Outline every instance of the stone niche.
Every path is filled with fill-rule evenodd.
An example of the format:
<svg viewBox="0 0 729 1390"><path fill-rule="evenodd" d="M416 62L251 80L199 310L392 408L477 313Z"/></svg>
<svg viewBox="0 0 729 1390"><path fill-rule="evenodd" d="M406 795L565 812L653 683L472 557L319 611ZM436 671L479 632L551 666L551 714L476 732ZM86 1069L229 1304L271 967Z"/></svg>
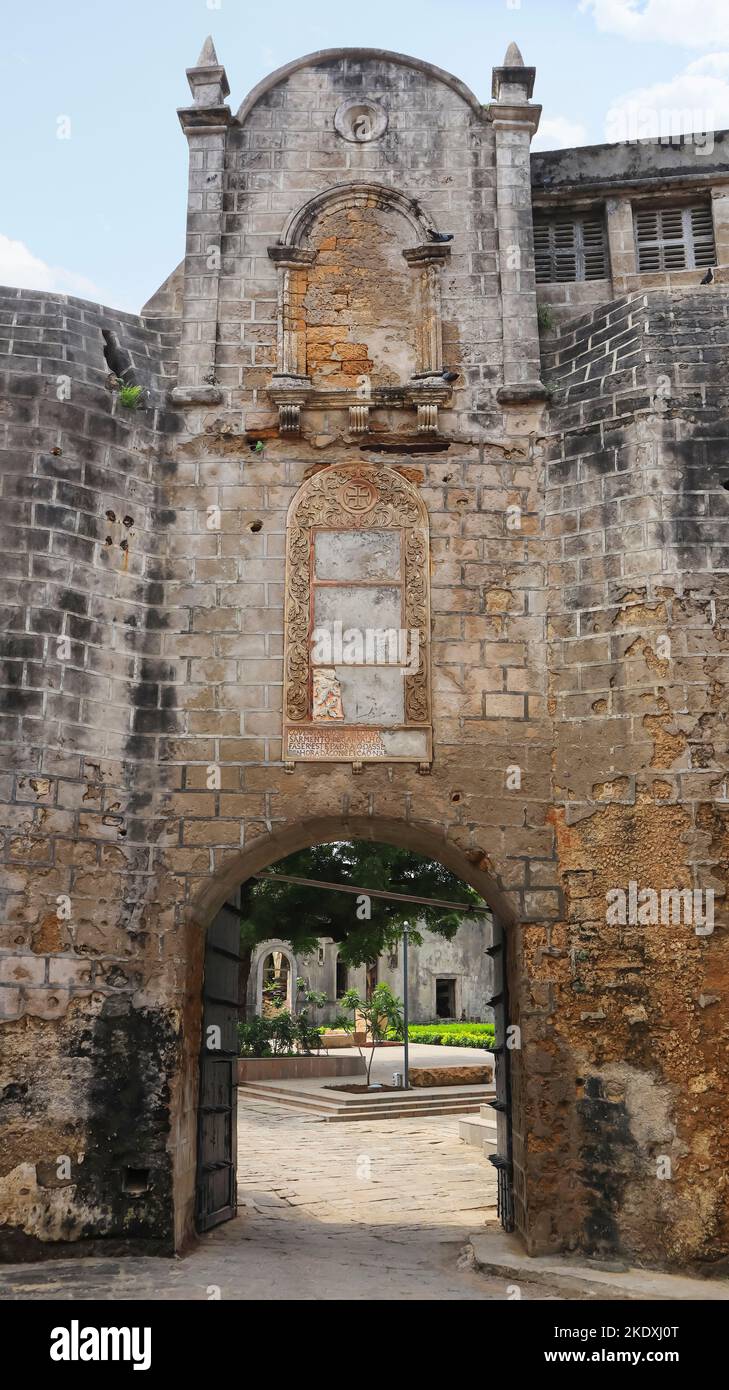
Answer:
<svg viewBox="0 0 729 1390"><path fill-rule="evenodd" d="M371 387L404 386L418 370L418 336L421 314L413 292L412 275L402 255L411 240L409 224L398 214L373 204L337 208L320 216L307 239L316 259L305 271L302 324L305 340L306 373L315 388L356 388L364 394Z"/></svg>
<svg viewBox="0 0 729 1390"><path fill-rule="evenodd" d="M353 434L367 433L373 408L404 409L415 412L419 433L436 432L439 405L451 402L451 388L443 376L440 270L451 250L417 205L398 191L369 184L347 184L318 195L293 216L280 243L269 248L269 255L279 268L277 369L268 391L278 407L280 427L283 433L298 433L304 407L349 411L348 427Z"/></svg>
<svg viewBox="0 0 729 1390"><path fill-rule="evenodd" d="M306 481L293 501L288 518L285 634L284 759L290 768L298 761L351 761L356 771L367 761L411 762L428 771L432 754L428 650L429 616L427 512L413 485L393 469L357 464L327 468Z"/></svg>

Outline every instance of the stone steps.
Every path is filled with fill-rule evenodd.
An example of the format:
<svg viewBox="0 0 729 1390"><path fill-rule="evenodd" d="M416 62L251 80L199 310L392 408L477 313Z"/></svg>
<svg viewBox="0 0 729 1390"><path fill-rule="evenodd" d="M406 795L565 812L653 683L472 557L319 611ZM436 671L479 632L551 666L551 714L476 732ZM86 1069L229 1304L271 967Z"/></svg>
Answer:
<svg viewBox="0 0 729 1390"><path fill-rule="evenodd" d="M459 1137L466 1143L479 1149L487 1155L497 1151L497 1138L496 1115L487 1105L480 1105L480 1115L473 1115L459 1121Z"/></svg>
<svg viewBox="0 0 729 1390"><path fill-rule="evenodd" d="M309 1112L327 1121L345 1121L402 1118L413 1118L442 1115L477 1115L485 1100L493 1092L486 1088L455 1094L424 1092L417 1089L399 1094L393 1092L358 1096L326 1092L324 1088L303 1088L254 1082L238 1087L242 1098L268 1101Z"/></svg>

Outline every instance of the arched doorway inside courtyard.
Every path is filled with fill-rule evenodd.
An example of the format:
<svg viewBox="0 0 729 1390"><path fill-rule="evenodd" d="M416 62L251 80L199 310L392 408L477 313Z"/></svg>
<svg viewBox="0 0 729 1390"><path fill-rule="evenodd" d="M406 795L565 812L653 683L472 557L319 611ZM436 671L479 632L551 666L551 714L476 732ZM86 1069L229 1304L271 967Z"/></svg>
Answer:
<svg viewBox="0 0 729 1390"><path fill-rule="evenodd" d="M195 1190L195 1226L199 1233L236 1215L238 1022L247 1012L240 979L250 979L250 961L241 974L240 887L281 871L282 861L293 852L341 842L364 830L363 838L369 845L398 846L438 866L449 883L449 895L438 902L453 902L461 888L460 903L465 907L468 890L479 896L478 914L486 931L481 946L490 963L491 993L484 993L480 1007L495 1025L494 1052L496 1092L490 1103L498 1123L498 1150L491 1159L498 1176L498 1215L507 1230L514 1226L510 1103L511 1087L510 1056L505 1044L508 1015L507 961L502 902L484 872L455 847L426 831L395 825L330 822L299 827L277 837L265 856L260 845L252 856L241 856L241 870L250 874L236 884L233 864L227 869L224 882L212 885L209 897L212 920L207 931L202 987L203 1007L202 1046L200 1056L197 1172ZM341 939L331 941L331 954L321 944L301 957L289 937L296 934L280 921L278 941L261 944L256 974L260 985L251 993L255 1004L283 1007L282 995L290 1012L295 1007L298 974L308 965L309 972L303 984L310 986L312 962L323 968L331 963L331 988L327 990L327 1004L335 1008L345 988L352 989L361 973L362 998L367 999L384 974L402 972L402 953L392 935L379 954L365 956L354 966ZM436 1021L443 976L433 973L431 1016ZM407 909L415 923L426 908L414 901ZM242 1130L241 1149L246 1156L255 1140ZM372 888L372 884L360 883L349 887ZM330 939L330 923L321 936ZM465 998L459 982L458 999Z"/></svg>

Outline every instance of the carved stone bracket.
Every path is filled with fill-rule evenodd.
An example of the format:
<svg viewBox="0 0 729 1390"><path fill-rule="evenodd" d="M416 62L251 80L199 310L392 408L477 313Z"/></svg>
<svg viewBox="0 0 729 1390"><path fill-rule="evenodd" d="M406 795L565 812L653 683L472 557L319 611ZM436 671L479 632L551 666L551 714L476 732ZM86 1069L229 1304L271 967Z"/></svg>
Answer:
<svg viewBox="0 0 729 1390"><path fill-rule="evenodd" d="M437 433L438 425L438 408L437 404L426 403L428 404L419 404L417 408L417 428L419 433Z"/></svg>
<svg viewBox="0 0 729 1390"><path fill-rule="evenodd" d="M279 404L279 429L282 434L299 434L301 423L301 405L292 403Z"/></svg>
<svg viewBox="0 0 729 1390"><path fill-rule="evenodd" d="M301 409L311 394L312 386L309 378L280 374L275 374L269 388L269 396L278 408L280 432L287 434L299 434L301 425Z"/></svg>
<svg viewBox="0 0 729 1390"><path fill-rule="evenodd" d="M349 408L349 424L350 432L356 434L366 433L369 428L369 405L365 404L359 405L351 405Z"/></svg>

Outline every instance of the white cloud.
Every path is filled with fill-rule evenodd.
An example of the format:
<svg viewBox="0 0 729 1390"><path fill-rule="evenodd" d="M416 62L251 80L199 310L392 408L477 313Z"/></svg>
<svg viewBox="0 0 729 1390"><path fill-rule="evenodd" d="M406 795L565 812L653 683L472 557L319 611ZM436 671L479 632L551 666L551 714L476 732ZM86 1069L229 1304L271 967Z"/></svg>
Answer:
<svg viewBox="0 0 729 1390"><path fill-rule="evenodd" d="M729 51L705 56L692 62L672 79L630 91L616 98L606 116L604 139L608 142L656 137L667 137L694 132L704 133L729 127Z"/></svg>
<svg viewBox="0 0 729 1390"><path fill-rule="evenodd" d="M564 116L555 116L548 118L542 119L537 133L532 142L532 149L550 150L568 148L587 144L587 134L585 126Z"/></svg>
<svg viewBox="0 0 729 1390"><path fill-rule="evenodd" d="M715 44L729 43L729 5L726 0L661 0L580 0L579 8L583 12L592 13L599 32L616 34L624 38L640 41L662 41L689 47L705 48Z"/></svg>
<svg viewBox="0 0 729 1390"><path fill-rule="evenodd" d="M32 253L25 243L0 234L0 285L68 294L104 303L103 293L92 281L81 275L63 268L51 266Z"/></svg>

